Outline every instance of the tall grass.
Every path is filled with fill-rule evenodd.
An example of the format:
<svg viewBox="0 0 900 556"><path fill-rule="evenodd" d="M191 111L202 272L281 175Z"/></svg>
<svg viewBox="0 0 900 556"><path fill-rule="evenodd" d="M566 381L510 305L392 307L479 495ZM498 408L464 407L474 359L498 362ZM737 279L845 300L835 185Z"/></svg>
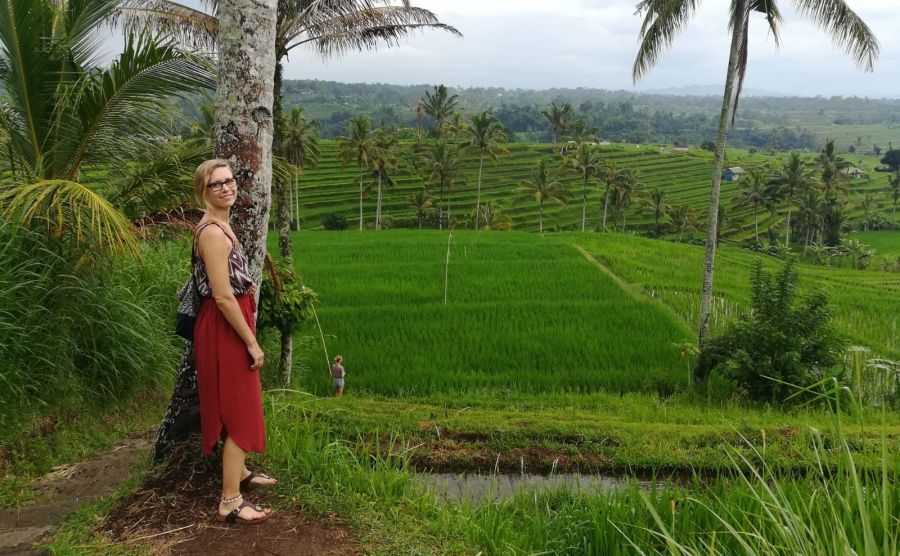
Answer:
<svg viewBox="0 0 900 556"><path fill-rule="evenodd" d="M174 250L146 244L138 257L116 257L81 266L65 256L65 250L52 239L6 224L0 224L0 336L0 379L3 400L0 418L7 425L24 409L40 411L40 405L58 406L86 401L97 404L115 400L145 386L158 382L171 374L177 354L177 345L170 331L176 307L174 296L179 278L188 272L183 257Z"/></svg>
<svg viewBox="0 0 900 556"><path fill-rule="evenodd" d="M468 554L502 555L516 554L610 555L627 554L862 554L895 556L900 545L900 486L896 479L900 469L895 459L888 463L887 443L883 440L882 463L877 472L859 470L839 418L827 437L814 433L814 452L841 451L841 462L835 467L813 466L806 475L778 476L776 468L766 466L765 444L749 445L757 453L752 462L724 444L721 449L733 457L733 475L709 482L700 480L684 487L666 487L643 491L635 484L613 492L580 492L565 488L523 491L509 499L480 504L444 502L411 482L406 456L409 446L379 437L376 431L365 437L341 438L328 429L327 417L297 394L271 394L268 399L269 446L266 463L281 473L282 483L316 508L338 508L364 532L366 546L375 553Z"/></svg>

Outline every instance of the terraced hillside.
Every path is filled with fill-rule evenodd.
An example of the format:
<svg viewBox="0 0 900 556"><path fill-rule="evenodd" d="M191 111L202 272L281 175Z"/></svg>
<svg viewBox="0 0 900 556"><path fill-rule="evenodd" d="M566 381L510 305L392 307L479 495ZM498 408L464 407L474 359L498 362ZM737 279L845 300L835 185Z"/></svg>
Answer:
<svg viewBox="0 0 900 556"><path fill-rule="evenodd" d="M712 164L711 154L703 151L676 153L667 148L630 145L604 145L599 147L603 156L620 168L632 168L639 171L641 181L646 188L659 187L667 192L668 204L688 204L702 211L707 203ZM322 217L329 213L343 213L354 227L358 222L358 169L354 166L342 166L338 159L335 141L323 141L322 158L318 168L308 170L301 181L300 196L302 226L307 229L321 227ZM511 217L516 230L536 231L538 227L538 206L533 200L514 197L513 190L521 180L529 179L531 170L539 159L547 159L555 169L562 160L551 145L510 144L510 153L497 164L485 163L483 173L483 200L499 202L504 214ZM396 186L384 193L384 214L391 219L414 219L414 211L409 203L411 195L426 184L437 202L438 191L410 169L396 177ZM577 176L568 175L561 178L573 193L569 206L545 205L545 230L554 231L581 229L581 184ZM447 196L444 205L456 216L473 213L475 202L479 160L470 158L465 161L463 179ZM732 222L727 232L734 237L745 237L753 228L751 209L735 208L730 201L741 191L737 183L723 183L722 196ZM589 185L588 227L596 228L602 220L602 192L600 183L594 179ZM888 178L887 174L871 173L869 180L855 180L850 184L851 196L858 196L861 191L883 190ZM766 157L740 150L730 150L728 163L747 169L766 163ZM646 228L653 223L651 215L641 211L635 202L627 215L627 229ZM365 219L370 226L374 218L375 195L369 195L365 201ZM850 157L871 169L877 161L863 157Z"/></svg>

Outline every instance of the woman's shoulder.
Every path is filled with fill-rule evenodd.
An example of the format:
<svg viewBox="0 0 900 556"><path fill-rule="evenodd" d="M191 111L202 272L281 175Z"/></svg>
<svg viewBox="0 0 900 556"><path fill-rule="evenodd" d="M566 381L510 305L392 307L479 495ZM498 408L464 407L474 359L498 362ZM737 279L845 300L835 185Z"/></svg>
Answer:
<svg viewBox="0 0 900 556"><path fill-rule="evenodd" d="M227 233L221 226L214 222L209 221L199 223L195 231L197 243L200 247L225 250L226 249L230 251L233 243L230 237Z"/></svg>

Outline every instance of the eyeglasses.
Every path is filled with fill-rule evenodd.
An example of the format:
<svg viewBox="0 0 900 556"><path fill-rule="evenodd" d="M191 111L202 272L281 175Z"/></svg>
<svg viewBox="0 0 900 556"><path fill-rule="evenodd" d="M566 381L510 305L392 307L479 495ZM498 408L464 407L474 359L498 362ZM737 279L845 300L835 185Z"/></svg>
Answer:
<svg viewBox="0 0 900 556"><path fill-rule="evenodd" d="M233 178L227 178L229 179L219 181L211 182L206 185L211 191L216 193L222 190L223 186L229 186L227 187L232 188L236 186L236 180Z"/></svg>

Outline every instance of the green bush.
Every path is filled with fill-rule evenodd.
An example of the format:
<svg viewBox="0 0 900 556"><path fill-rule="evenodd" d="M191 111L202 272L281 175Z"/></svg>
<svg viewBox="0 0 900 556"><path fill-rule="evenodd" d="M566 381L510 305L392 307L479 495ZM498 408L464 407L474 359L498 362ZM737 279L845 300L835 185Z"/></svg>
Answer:
<svg viewBox="0 0 900 556"><path fill-rule="evenodd" d="M695 372L698 380L705 380L713 373L717 372L734 383L742 394L759 401L782 401L797 393L797 387L810 387L827 376L841 373L839 366L847 343L830 327L831 313L825 293L817 289L795 304L798 276L793 261L788 261L775 278L763 269L759 261L755 264L751 278L752 290L750 311L728 325L721 336L708 340L701 350Z"/></svg>
<svg viewBox="0 0 900 556"><path fill-rule="evenodd" d="M327 230L346 230L348 227L348 222L345 216L341 213L329 213L324 216L322 220L323 227Z"/></svg>

